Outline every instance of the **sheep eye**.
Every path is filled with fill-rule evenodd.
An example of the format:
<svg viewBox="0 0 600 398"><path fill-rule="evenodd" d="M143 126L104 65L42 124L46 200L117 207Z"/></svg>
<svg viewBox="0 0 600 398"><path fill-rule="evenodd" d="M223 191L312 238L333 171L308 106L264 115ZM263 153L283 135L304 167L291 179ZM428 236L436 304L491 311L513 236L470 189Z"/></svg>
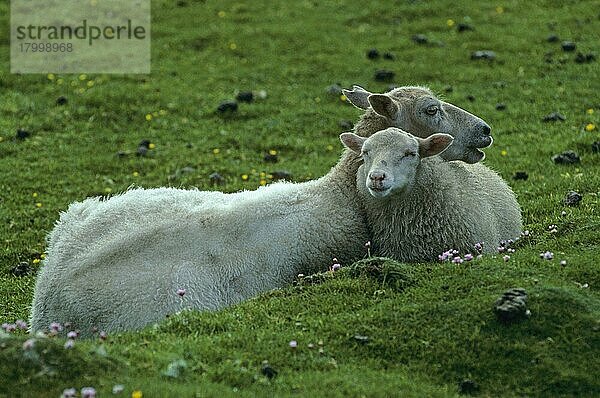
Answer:
<svg viewBox="0 0 600 398"><path fill-rule="evenodd" d="M369 151L363 150L362 152L362 156L366 157L367 156L369 155Z"/></svg>
<svg viewBox="0 0 600 398"><path fill-rule="evenodd" d="M425 111L426 114L432 116L436 115L438 111L439 110L437 106L433 105L428 107L427 107Z"/></svg>

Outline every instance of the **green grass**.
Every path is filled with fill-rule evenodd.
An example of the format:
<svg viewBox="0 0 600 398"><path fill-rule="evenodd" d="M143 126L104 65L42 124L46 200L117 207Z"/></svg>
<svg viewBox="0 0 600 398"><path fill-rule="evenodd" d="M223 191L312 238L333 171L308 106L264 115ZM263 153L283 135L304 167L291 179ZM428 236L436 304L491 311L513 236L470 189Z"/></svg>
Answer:
<svg viewBox="0 0 600 398"><path fill-rule="evenodd" d="M65 350L61 339L38 340L32 352L23 352L24 333L0 340L0 396L59 396L64 388L92 385L106 396L115 384L125 384L125 396L138 389L146 396L457 396L461 380L475 380L481 396L600 396L600 295L600 232L600 154L591 151L591 142L600 140L599 61L577 65L574 55L545 40L551 32L577 43L578 51L599 55L600 17L593 1L505 1L492 3L430 1L364 2L353 1L249 2L188 0L183 8L170 1L153 1L152 75L62 75L50 80L44 75L10 75L8 28L0 32L0 323L27 319L36 274L16 278L9 270L21 261L33 264L45 250L45 237L68 204L86 197L120 192L133 184L146 187L173 186L234 191L259 187L262 174L286 169L297 182L324 175L341 153L339 120L356 120L361 113L324 89L337 81L345 88L357 83L372 91L385 91L388 85L372 80L377 68L396 71L396 85L426 84L447 100L482 117L492 126L495 144L487 150L486 164L501 173L517 194L531 237L520 244L506 264L500 256L488 256L469 265L388 263L374 269L359 263L338 273L315 278L317 284L301 284L267 294L218 313L182 313L142 332L110 336L107 343L77 342L73 350ZM498 324L491 309L495 299L511 286L528 289L531 318L513 325ZM241 106L238 113L225 119L214 113L220 101L234 97L238 90L267 90L268 98ZM582 156L579 166L555 166L550 157L570 148ZM143 138L156 144L149 157L117 156L118 151L134 151ZM367 60L365 51L373 47L396 54L396 60ZM485 49L497 52L496 62L470 61L470 52ZM578 207L565 207L561 200L572 189L585 197ZM177 379L163 375L170 363L182 359L187 364ZM543 116L556 110L567 116L564 122L542 123ZM476 30L459 34L447 20L471 23ZM279 373L269 380L260 371L264 359ZM278 150L279 163L265 163L262 156L271 149ZM227 181L220 187L211 186L209 175L217 171ZM413 44L412 34L426 34L434 45ZM8 2L1 1L1 26L9 24ZM13 139L19 127L33 133L23 141ZM541 261L539 253L550 249L556 255L553 261ZM512 180L515 171L527 171L528 181ZM68 97L68 105L56 106L58 96ZM503 112L494 108L499 101L508 106ZM299 342L296 351L288 347L290 339ZM144 116L161 111L149 122ZM598 127L586 132L589 122ZM558 233L547 230L556 223Z"/></svg>

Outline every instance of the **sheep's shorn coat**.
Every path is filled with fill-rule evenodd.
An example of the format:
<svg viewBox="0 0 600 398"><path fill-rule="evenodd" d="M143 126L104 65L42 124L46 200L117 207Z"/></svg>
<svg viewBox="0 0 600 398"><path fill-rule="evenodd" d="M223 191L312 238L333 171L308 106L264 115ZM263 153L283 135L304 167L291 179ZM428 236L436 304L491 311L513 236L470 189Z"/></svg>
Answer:
<svg viewBox="0 0 600 398"><path fill-rule="evenodd" d="M52 322L68 322L84 336L89 336L94 328L105 331L116 331L138 329L183 309L215 310L257 295L262 292L289 284L299 272L308 273L328 269L334 256L346 265L364 256L364 244L369 238L355 183L359 159L353 152L346 152L338 164L323 178L303 183L276 183L256 190L231 194L167 188L131 190L106 200L95 198L72 204L61 217L48 239L48 255L37 279L31 317L32 331L47 330ZM177 289L186 289L182 298L177 293Z"/></svg>
<svg viewBox="0 0 600 398"><path fill-rule="evenodd" d="M401 261L421 261L434 260L445 250L454 249L464 252L472 252L474 244L482 241L487 252L494 251L502 240L519 238L522 226L521 211L513 192L498 174L479 163L448 162L435 155L445 150L452 141L452 137L445 134L435 134L426 139L417 138L397 128L389 128L373 135L368 139L349 133L342 134L341 138L345 145L364 156L364 163L357 173L357 188L363 201L368 221L373 237L373 250L375 254L394 258Z"/></svg>

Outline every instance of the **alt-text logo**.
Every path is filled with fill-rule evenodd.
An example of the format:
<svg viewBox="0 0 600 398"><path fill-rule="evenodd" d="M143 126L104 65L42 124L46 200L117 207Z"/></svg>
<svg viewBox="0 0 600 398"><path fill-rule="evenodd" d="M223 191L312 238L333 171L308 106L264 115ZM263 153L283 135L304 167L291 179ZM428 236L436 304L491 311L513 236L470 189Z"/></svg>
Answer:
<svg viewBox="0 0 600 398"><path fill-rule="evenodd" d="M11 73L150 73L150 0L118 1L113 0L11 0Z"/></svg>

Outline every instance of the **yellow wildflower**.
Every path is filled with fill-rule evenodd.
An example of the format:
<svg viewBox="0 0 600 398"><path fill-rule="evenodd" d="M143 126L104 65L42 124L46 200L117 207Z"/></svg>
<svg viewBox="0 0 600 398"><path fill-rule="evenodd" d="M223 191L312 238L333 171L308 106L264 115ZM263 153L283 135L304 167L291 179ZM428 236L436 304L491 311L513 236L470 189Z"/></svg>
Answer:
<svg viewBox="0 0 600 398"><path fill-rule="evenodd" d="M156 148L156 144L152 143L149 143L148 145L148 149L152 149L151 150Z"/></svg>
<svg viewBox="0 0 600 398"><path fill-rule="evenodd" d="M44 205L40 202L38 202L35 204L37 208L40 208Z"/></svg>
<svg viewBox="0 0 600 398"><path fill-rule="evenodd" d="M38 193L37 192L33 192L32 195L32 197L35 197L33 198L38 197Z"/></svg>
<svg viewBox="0 0 600 398"><path fill-rule="evenodd" d="M48 80L52 80L51 81L55 79L55 75L51 73L50 72L47 76Z"/></svg>
<svg viewBox="0 0 600 398"><path fill-rule="evenodd" d="M134 171L132 175L135 177L138 177L139 176L139 172L135 171Z"/></svg>
<svg viewBox="0 0 600 398"><path fill-rule="evenodd" d="M277 155L277 150L273 149L271 149L270 151L269 149L269 154L273 156L276 155Z"/></svg>
<svg viewBox="0 0 600 398"><path fill-rule="evenodd" d="M132 398L142 398L143 396L142 391L138 390L136 390L132 392L131 397Z"/></svg>
<svg viewBox="0 0 600 398"><path fill-rule="evenodd" d="M586 112L588 115L592 115L594 113L594 109L592 108L590 108L586 110Z"/></svg>
<svg viewBox="0 0 600 398"><path fill-rule="evenodd" d="M236 50L237 48L237 47L236 43L230 43L229 48L232 50Z"/></svg>
<svg viewBox="0 0 600 398"><path fill-rule="evenodd" d="M219 17L222 18L226 16L226 12L224 11L219 11L218 14Z"/></svg>
<svg viewBox="0 0 600 398"><path fill-rule="evenodd" d="M247 174L243 174L241 177L243 181L247 181L249 177L248 176Z"/></svg>
<svg viewBox="0 0 600 398"><path fill-rule="evenodd" d="M596 129L596 127L593 123L589 123L585 126L585 130L588 132L590 132Z"/></svg>
<svg viewBox="0 0 600 398"><path fill-rule="evenodd" d="M501 6L497 6L496 9L496 11L498 14L502 14L504 12L504 8Z"/></svg>
<svg viewBox="0 0 600 398"><path fill-rule="evenodd" d="M145 118L147 121L151 121L152 120L152 116L151 114L147 114L146 113Z"/></svg>
<svg viewBox="0 0 600 398"><path fill-rule="evenodd" d="M261 179L260 181L260 185L263 186L265 186L267 182L265 179Z"/></svg>
<svg viewBox="0 0 600 398"><path fill-rule="evenodd" d="M32 260L33 265L34 264L36 264L40 263L41 260L38 258L36 258Z"/></svg>
<svg viewBox="0 0 600 398"><path fill-rule="evenodd" d="M87 75L86 74L83 74L79 75L79 80L82 81L86 80L87 79Z"/></svg>
<svg viewBox="0 0 600 398"><path fill-rule="evenodd" d="M91 80L87 82L87 86L89 87L93 87L95 83L93 80Z"/></svg>
<svg viewBox="0 0 600 398"><path fill-rule="evenodd" d="M499 153L503 156L507 156L508 153L507 150L501 150L501 153Z"/></svg>
<svg viewBox="0 0 600 398"><path fill-rule="evenodd" d="M220 153L220 149L218 148L214 148L213 150L213 154L217 155L218 154Z"/></svg>
<svg viewBox="0 0 600 398"><path fill-rule="evenodd" d="M453 27L455 23L455 21L451 19L448 19L446 22L447 26L449 27Z"/></svg>

